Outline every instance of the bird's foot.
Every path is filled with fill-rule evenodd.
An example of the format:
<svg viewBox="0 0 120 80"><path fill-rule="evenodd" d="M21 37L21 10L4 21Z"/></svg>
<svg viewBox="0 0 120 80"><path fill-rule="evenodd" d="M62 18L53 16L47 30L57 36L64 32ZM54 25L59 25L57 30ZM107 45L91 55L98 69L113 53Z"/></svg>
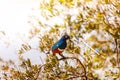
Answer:
<svg viewBox="0 0 120 80"><path fill-rule="evenodd" d="M65 59L65 56L61 54L58 54L63 58L61 59Z"/></svg>

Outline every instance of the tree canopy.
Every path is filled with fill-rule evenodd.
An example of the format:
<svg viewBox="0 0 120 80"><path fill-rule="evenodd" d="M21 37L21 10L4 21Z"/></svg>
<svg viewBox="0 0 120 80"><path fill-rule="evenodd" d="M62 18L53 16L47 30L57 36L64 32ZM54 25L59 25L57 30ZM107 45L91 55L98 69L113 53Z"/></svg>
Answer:
<svg viewBox="0 0 120 80"><path fill-rule="evenodd" d="M20 57L21 63L18 67L20 68L19 69L15 66L13 66L15 62L8 64L4 64L6 65L2 66L2 71L4 71L4 78L7 79L29 80L41 80L39 79L48 80L72 80L76 79L85 80L104 80L102 79L109 80L107 79L115 80L119 80L120 78L120 24L120 1L116 0L41 0L39 12L40 12L39 16L35 16L29 22L33 27L33 28L30 32L30 40L34 37L38 37L39 41L39 45L38 49L41 53L45 53L47 56L45 62L45 64L39 65L33 65L30 60L31 59L25 60L21 58ZM51 54L46 54L50 49L53 44L60 39L61 36L67 33L71 38L72 42L68 41L68 45L63 54L66 57L61 59L59 55L54 56ZM32 49L30 45L24 43L19 51L19 54L24 54L24 52Z"/></svg>

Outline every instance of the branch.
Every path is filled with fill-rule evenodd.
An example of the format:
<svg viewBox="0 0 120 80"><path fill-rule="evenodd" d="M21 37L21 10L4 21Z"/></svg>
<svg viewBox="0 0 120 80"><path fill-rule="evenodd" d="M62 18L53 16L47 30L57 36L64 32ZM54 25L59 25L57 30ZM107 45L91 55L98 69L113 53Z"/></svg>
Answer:
<svg viewBox="0 0 120 80"><path fill-rule="evenodd" d="M119 68L119 56L118 45L117 39L113 39L115 40L115 51L117 54L117 62Z"/></svg>
<svg viewBox="0 0 120 80"><path fill-rule="evenodd" d="M119 57L118 46L117 48L118 44L117 39L113 39L115 40L115 51L117 54L117 61L116 61L119 68Z"/></svg>
<svg viewBox="0 0 120 80"><path fill-rule="evenodd" d="M119 76L119 80L120 78L120 72L119 59L119 52L118 47L118 43L117 39L114 39L115 43L115 51L117 55L116 54L117 60L116 59L117 64L116 64L119 70L119 74L118 72Z"/></svg>
<svg viewBox="0 0 120 80"><path fill-rule="evenodd" d="M78 58L74 57L65 57L58 60L64 60L71 59L75 59L78 63L79 61L79 63L82 67L84 71L84 73L83 77L85 77L85 80L87 80L86 72L87 74L85 66L83 64ZM76 75L76 77L77 77L77 76ZM79 77L80 77L80 76L79 75Z"/></svg>

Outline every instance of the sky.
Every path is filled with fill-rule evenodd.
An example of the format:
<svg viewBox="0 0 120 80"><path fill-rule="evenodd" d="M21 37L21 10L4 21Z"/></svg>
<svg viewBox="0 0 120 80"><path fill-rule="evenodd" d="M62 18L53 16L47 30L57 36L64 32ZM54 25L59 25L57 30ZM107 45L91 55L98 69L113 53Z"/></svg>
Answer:
<svg viewBox="0 0 120 80"><path fill-rule="evenodd" d="M38 7L39 5L39 0L0 0L0 30L4 30L8 33L24 32L28 29L28 23L27 25L28 15L29 17L32 12L32 8Z"/></svg>
<svg viewBox="0 0 120 80"><path fill-rule="evenodd" d="M0 54L0 58L2 58L6 60L13 59L11 60L16 60L18 58L17 51L20 47L20 46L25 40L29 30L30 30L31 26L28 24L29 18L33 13L33 9L38 9L39 7L40 0L0 0ZM25 58L31 58L32 55L32 60L34 63L36 59L40 59L41 58L37 57L41 55L39 54L40 55L36 54L40 52L35 52L35 54L26 53L24 54ZM33 45L37 45L36 41L35 43L33 38L33 42L30 43ZM4 36L1 32L2 32L4 31L6 35Z"/></svg>

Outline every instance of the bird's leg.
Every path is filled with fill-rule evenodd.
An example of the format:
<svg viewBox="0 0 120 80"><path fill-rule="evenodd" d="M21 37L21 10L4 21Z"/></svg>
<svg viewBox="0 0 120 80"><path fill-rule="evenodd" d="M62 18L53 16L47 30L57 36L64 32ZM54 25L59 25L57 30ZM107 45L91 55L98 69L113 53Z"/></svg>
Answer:
<svg viewBox="0 0 120 80"><path fill-rule="evenodd" d="M58 54L63 58L65 58L65 56L60 53Z"/></svg>

